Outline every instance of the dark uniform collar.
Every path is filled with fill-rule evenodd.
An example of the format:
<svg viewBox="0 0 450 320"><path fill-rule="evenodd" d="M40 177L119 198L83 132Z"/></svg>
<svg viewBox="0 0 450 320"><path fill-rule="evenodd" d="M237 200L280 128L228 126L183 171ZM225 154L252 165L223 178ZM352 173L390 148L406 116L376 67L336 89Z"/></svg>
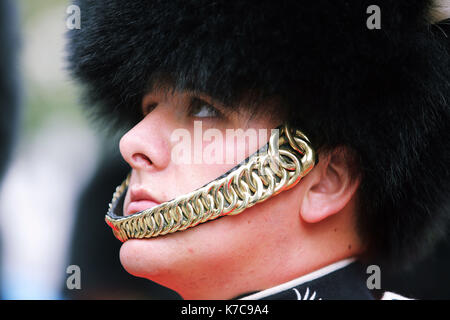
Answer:
<svg viewBox="0 0 450 320"><path fill-rule="evenodd" d="M368 275L363 265L355 259L345 259L337 262L293 280L274 287L242 297L241 299L248 300L317 300L321 299L326 300L341 300L345 299L354 300L373 300L374 298L366 284Z"/></svg>

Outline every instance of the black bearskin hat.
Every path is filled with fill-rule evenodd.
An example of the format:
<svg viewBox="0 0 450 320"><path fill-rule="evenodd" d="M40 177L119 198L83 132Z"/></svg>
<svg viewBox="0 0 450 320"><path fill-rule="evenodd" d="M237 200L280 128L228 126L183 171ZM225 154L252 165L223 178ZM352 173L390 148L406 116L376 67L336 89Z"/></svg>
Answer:
<svg viewBox="0 0 450 320"><path fill-rule="evenodd" d="M174 89L200 91L230 106L235 105L248 92L256 93L255 98L276 98L287 119L307 134L317 150L330 150L343 146L354 152L359 172L362 178L359 190L358 230L372 257L389 262L411 261L425 252L445 231L450 201L450 82L449 33L432 18L432 11L438 9L431 0L352 0L279 1L139 0L80 0L75 2L81 9L81 29L68 31L69 67L74 77L84 86L86 102L96 114L111 124L132 124L140 119L140 106L144 93L157 82L169 82ZM379 9L379 27L370 28L371 11L367 9L375 4ZM263 109L254 112L270 112Z"/></svg>

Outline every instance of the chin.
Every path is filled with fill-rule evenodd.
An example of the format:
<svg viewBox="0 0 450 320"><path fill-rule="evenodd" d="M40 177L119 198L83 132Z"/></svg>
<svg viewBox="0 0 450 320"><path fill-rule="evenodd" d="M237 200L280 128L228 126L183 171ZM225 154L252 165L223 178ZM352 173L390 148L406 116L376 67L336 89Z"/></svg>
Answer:
<svg viewBox="0 0 450 320"><path fill-rule="evenodd" d="M174 253L168 248L164 248L165 239L131 239L123 243L120 249L120 261L125 270L132 275L137 277L146 278L152 280L159 278L164 277L164 274L170 272L171 257Z"/></svg>
<svg viewBox="0 0 450 320"><path fill-rule="evenodd" d="M240 252L242 243L239 239L238 234L235 234L237 227L233 228L229 225L239 220L234 217L225 217L218 220L199 225L191 229L151 239L131 239L123 243L120 252L120 261L125 270L134 276L148 279L165 286L173 287L175 279L191 282L193 274L204 274L214 269L222 269L226 266L231 266L236 252ZM241 228L246 225L242 223Z"/></svg>

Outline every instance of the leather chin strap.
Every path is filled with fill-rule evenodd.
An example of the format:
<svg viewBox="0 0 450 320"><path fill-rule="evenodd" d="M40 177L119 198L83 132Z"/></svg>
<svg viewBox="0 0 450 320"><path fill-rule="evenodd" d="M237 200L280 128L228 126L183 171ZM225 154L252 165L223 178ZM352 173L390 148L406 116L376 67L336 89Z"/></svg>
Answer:
<svg viewBox="0 0 450 320"><path fill-rule="evenodd" d="M314 166L316 162L316 156L307 137L301 132L284 125L272 131L269 141L264 147L231 170L202 187L190 193L181 196L152 208L124 217L122 213L123 204L129 181L129 176L121 185L117 187L105 218L106 223L111 227L116 238L123 242L129 239L137 239L150 238L188 229L202 223L228 215L235 215L256 204L264 201L275 195L296 185Z"/></svg>

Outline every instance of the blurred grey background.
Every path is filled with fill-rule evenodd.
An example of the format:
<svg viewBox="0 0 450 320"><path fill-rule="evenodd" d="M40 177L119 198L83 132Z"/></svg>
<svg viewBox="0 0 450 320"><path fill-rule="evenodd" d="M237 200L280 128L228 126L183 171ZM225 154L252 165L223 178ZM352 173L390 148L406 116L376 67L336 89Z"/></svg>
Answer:
<svg viewBox="0 0 450 320"><path fill-rule="evenodd" d="M78 195L97 165L99 138L87 123L77 102L76 88L64 71L64 52L65 10L67 5L64 1L30 0L10 1L2 0L5 27L15 33L14 39L18 46L13 58L17 65L15 69L19 82L17 87L21 103L14 108L20 110L20 119L17 123L17 131L10 155L10 162L1 185L0 202L0 227L2 247L1 258L1 296L6 299L51 299L60 297L59 287L66 274L60 271L65 269L76 205ZM11 80L15 75L9 74Z"/></svg>

